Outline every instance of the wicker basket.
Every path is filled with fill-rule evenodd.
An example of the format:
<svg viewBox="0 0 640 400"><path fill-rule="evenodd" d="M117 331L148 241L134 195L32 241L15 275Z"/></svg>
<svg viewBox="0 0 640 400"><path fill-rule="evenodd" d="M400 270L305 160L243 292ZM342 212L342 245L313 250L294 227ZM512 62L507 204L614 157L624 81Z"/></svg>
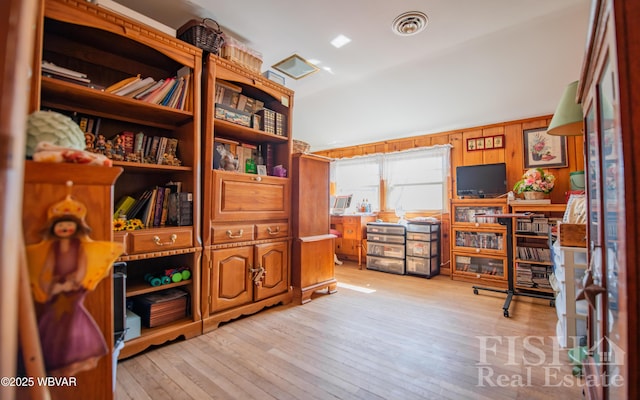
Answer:
<svg viewBox="0 0 640 400"><path fill-rule="evenodd" d="M201 21L197 20L191 20L178 29L177 34L178 38L193 45L213 54L218 55L224 42L223 33L220 28L218 23L214 20L209 18L205 18Z"/></svg>
<svg viewBox="0 0 640 400"><path fill-rule="evenodd" d="M262 65L262 54L256 50L252 49L240 41L231 36L224 34L224 44L222 47L220 55L223 58L240 65L256 73L260 73Z"/></svg>
<svg viewBox="0 0 640 400"><path fill-rule="evenodd" d="M306 142L294 139L293 140L293 153L308 153L310 149L310 145Z"/></svg>

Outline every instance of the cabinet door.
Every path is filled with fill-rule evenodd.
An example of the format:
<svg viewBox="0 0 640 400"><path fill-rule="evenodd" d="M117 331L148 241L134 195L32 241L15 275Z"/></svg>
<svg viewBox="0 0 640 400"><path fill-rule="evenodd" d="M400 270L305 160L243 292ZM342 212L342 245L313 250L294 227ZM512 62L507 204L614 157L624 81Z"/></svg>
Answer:
<svg viewBox="0 0 640 400"><path fill-rule="evenodd" d="M211 279L211 308L212 312L216 312L251 302L253 295L253 285L251 278L250 270L253 266L253 246L234 247L233 248L214 250L212 259L213 261L213 269Z"/></svg>
<svg viewBox="0 0 640 400"><path fill-rule="evenodd" d="M264 268L264 272L258 283L254 280L255 299L256 301L264 299L280 293L286 292L289 286L288 277L289 251L289 247L288 242L276 242L255 245L255 251L256 269Z"/></svg>
<svg viewBox="0 0 640 400"><path fill-rule="evenodd" d="M212 213L215 221L232 220L281 219L287 219L289 215L290 200L290 188L289 181L281 178L248 174L240 174L233 172L214 171L214 191L215 195Z"/></svg>

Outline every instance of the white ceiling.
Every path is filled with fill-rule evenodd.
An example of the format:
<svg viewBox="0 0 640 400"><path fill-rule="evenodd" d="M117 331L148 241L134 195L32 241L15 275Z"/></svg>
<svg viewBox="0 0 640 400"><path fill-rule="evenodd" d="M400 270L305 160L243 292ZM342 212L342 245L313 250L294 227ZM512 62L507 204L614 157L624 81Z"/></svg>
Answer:
<svg viewBox="0 0 640 400"><path fill-rule="evenodd" d="M584 52L591 0L331 0L311 1L289 0L114 0L121 4L176 29L192 18L213 17L227 31L263 54L263 72L278 61L296 53L305 58L319 60L318 67L330 67L333 73L323 70L297 81L287 77L286 85L295 91L293 137L310 143L312 151L360 144L389 139L440 132L548 114L552 114L565 86L578 78ZM428 27L416 36L403 37L393 34L390 27L394 18L405 11L422 11L430 17ZM339 50L328 43L339 34L347 35L353 41Z"/></svg>

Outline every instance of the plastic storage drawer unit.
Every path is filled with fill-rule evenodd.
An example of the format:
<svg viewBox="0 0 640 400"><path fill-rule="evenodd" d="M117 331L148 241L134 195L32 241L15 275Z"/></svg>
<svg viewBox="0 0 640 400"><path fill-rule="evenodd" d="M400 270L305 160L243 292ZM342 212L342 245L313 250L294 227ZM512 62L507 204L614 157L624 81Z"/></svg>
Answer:
<svg viewBox="0 0 640 400"><path fill-rule="evenodd" d="M440 241L440 222L411 221L407 224L406 243L406 273L430 278L440 273L440 257L439 253Z"/></svg>
<svg viewBox="0 0 640 400"><path fill-rule="evenodd" d="M367 269L398 274L405 274L405 226L399 224L380 222L367 223Z"/></svg>

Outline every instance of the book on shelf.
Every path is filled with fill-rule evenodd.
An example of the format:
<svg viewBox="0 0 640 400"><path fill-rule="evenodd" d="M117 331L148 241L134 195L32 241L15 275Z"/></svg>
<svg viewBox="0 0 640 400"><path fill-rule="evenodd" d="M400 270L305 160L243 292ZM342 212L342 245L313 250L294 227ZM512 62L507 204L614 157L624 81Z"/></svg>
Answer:
<svg viewBox="0 0 640 400"><path fill-rule="evenodd" d="M68 76L80 78L88 78L88 76L81 72L66 68L58 66L56 64L43 60L41 65L43 70L60 74L68 75Z"/></svg>
<svg viewBox="0 0 640 400"><path fill-rule="evenodd" d="M286 132L286 117L285 115L281 113L275 112L275 134L279 136L285 136Z"/></svg>
<svg viewBox="0 0 640 400"><path fill-rule="evenodd" d="M126 215L127 219L131 219L138 218L142 220L141 215L144 211L145 208L148 202L151 197L153 190L145 190L137 199L135 203Z"/></svg>
<svg viewBox="0 0 640 400"><path fill-rule="evenodd" d="M261 123L260 130L263 130L264 132L271 133L275 134L276 130L275 125L275 111L265 108L263 108L256 113L261 117Z"/></svg>
<svg viewBox="0 0 640 400"><path fill-rule="evenodd" d="M142 92L156 83L156 80L151 77L146 77L148 78L141 79L129 85L114 92L114 94L129 97L133 97L137 94Z"/></svg>
<svg viewBox="0 0 640 400"><path fill-rule="evenodd" d="M177 226L187 226L192 225L193 193L184 192L169 193L168 207L166 225Z"/></svg>
<svg viewBox="0 0 640 400"><path fill-rule="evenodd" d="M87 75L83 73L73 70L55 65L55 64L43 60L41 66L43 74L46 74L54 78L59 78L70 82L88 84L91 82Z"/></svg>
<svg viewBox="0 0 640 400"><path fill-rule="evenodd" d="M151 103L157 104L165 97L168 92L172 87L175 79L173 78L167 78L160 87L149 93L145 96L140 99L140 100Z"/></svg>
<svg viewBox="0 0 640 400"><path fill-rule="evenodd" d="M126 96L132 93L137 91L141 88L147 87L156 81L151 77L143 78L138 77L137 79L122 87L112 92L113 94L121 96Z"/></svg>
<svg viewBox="0 0 640 400"><path fill-rule="evenodd" d="M134 95L133 97L138 100L142 99L148 95L150 93L154 91L160 87L164 84L164 79L160 79L152 85L148 87L143 91Z"/></svg>
<svg viewBox="0 0 640 400"><path fill-rule="evenodd" d="M169 198L171 193L171 188L165 186L163 189L164 189L164 196L163 198L161 214L159 226L165 226L166 224L168 209Z"/></svg>
<svg viewBox="0 0 640 400"><path fill-rule="evenodd" d="M132 196L126 195L121 198L115 206L114 209L113 219L118 219L122 215L126 215L131 208L134 204L136 200Z"/></svg>
<svg viewBox="0 0 640 400"><path fill-rule="evenodd" d="M168 106L173 96L179 85L179 83L182 78L174 78L173 82L170 88L164 96L163 98L159 100L157 104L165 106Z"/></svg>
<svg viewBox="0 0 640 400"><path fill-rule="evenodd" d="M105 92L109 93L113 93L123 88L128 85L130 85L135 82L139 80L140 80L140 75L135 75L137 76L133 76L126 78L125 78L109 86L105 89Z"/></svg>

